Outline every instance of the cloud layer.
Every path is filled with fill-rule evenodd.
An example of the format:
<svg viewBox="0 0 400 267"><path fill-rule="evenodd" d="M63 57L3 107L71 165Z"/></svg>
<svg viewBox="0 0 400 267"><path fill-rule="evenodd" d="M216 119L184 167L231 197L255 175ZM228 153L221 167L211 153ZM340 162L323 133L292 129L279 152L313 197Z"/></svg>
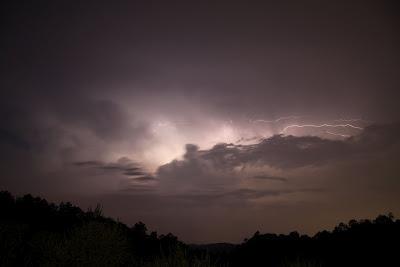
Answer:
<svg viewBox="0 0 400 267"><path fill-rule="evenodd" d="M33 2L7 1L0 10L2 29L0 72L0 187L19 193L36 193L57 200L75 200L81 203L104 203L106 211L129 222L144 220L160 230L172 231L188 240L236 240L261 227L268 231L284 231L296 229L312 231L355 216L369 217L388 210L399 213L399 203L398 156L400 77L399 1L367 1L283 1L232 2L228 5L207 1L174 3L134 1L109 4L89 1L75 5L67 1L49 1ZM350 124L356 127L301 127L307 125L329 125ZM206 220L214 223L204 226Z"/></svg>

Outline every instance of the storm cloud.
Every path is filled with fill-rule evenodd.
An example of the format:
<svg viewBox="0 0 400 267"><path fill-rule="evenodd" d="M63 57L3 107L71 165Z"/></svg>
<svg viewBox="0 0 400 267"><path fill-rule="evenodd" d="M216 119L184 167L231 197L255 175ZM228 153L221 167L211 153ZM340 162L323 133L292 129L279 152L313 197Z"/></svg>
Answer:
<svg viewBox="0 0 400 267"><path fill-rule="evenodd" d="M2 38L0 68L0 187L16 193L34 193L56 200L73 200L85 206L104 202L105 212L132 224L141 219L160 231L172 231L187 241L236 241L259 226L268 231L302 230L309 232L358 216L370 217L379 212L400 212L398 205L400 184L398 177L399 126L400 26L398 1L311 1L236 1L232 2L196 1L114 2L85 1L78 4L67 1L5 1L0 10ZM204 227L204 218L215 223Z"/></svg>
<svg viewBox="0 0 400 267"><path fill-rule="evenodd" d="M310 166L317 166L328 164L332 161L344 160L345 161L357 157L375 156L385 151L392 146L398 145L399 141L400 128L400 124L390 124L388 125L375 125L369 126L358 135L341 140L335 140L325 139L315 136L292 136L276 135L266 139L261 140L259 143L250 145L218 144L208 150L199 150L197 146L193 145L187 145L184 159L180 161L176 160L159 168L158 173L161 176L174 172L178 172L190 169L198 173L202 173L202 169L211 168L215 170L226 170L231 171L238 167L243 170L248 166L266 165L267 166L280 169L289 169Z"/></svg>

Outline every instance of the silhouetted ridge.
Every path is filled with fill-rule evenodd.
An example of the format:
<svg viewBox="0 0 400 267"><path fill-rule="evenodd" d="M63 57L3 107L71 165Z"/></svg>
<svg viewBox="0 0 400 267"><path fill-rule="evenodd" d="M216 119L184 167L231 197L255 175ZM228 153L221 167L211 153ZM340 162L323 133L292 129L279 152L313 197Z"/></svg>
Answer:
<svg viewBox="0 0 400 267"><path fill-rule="evenodd" d="M395 219L393 214L380 215L374 220L350 220L347 224L341 223L332 231L322 231L311 237L294 232L287 235L267 234L256 233L239 245L220 243L204 245L186 245L171 234L159 235L155 232L148 233L145 223L139 222L131 227L104 216L100 204L96 208L84 211L68 202L57 204L49 203L44 199L27 195L16 198L6 191L0 191L0 266L273 266L399 266L398 245L400 238L400 221Z"/></svg>

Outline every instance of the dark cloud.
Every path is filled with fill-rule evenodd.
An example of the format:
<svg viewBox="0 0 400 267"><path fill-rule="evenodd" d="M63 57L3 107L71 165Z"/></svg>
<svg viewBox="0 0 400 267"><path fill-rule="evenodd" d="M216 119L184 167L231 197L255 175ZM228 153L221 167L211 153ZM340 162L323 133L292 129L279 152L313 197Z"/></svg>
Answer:
<svg viewBox="0 0 400 267"><path fill-rule="evenodd" d="M69 125L69 127L73 127L87 129L99 138L108 142L112 142L125 137L128 132L132 137L137 136L145 136L147 130L146 125L139 122L132 124L135 118L127 113L122 106L110 100L96 100L92 99L80 98L70 103L60 103L61 107L54 107L57 117L61 122L63 124ZM68 107L73 104L73 109Z"/></svg>
<svg viewBox="0 0 400 267"><path fill-rule="evenodd" d="M256 176L250 177L254 179L269 180L276 181L287 182L288 180L287 178L274 176L258 175Z"/></svg>
<svg viewBox="0 0 400 267"><path fill-rule="evenodd" d="M29 143L25 140L19 136L12 133L4 129L0 129L0 144L3 144L10 145L19 149L28 150L30 147Z"/></svg>
<svg viewBox="0 0 400 267"><path fill-rule="evenodd" d="M137 195L145 195L150 197L153 196L157 196L155 188L151 186L140 184L135 183L120 189L118 193L122 194ZM144 178L144 181L148 181L152 178L146 179L148 178ZM138 180L141 181L141 178L140 177L136 179L140 179Z"/></svg>
<svg viewBox="0 0 400 267"><path fill-rule="evenodd" d="M245 189L241 189L234 191L225 193L224 196L227 197L232 197L244 200L247 199L256 199L264 197L271 197L289 194L292 194L302 192L321 192L324 190L316 188L314 189L308 189L286 190L263 190Z"/></svg>
<svg viewBox="0 0 400 267"><path fill-rule="evenodd" d="M255 200L266 197L274 197L293 194L306 192L309 193L319 193L325 191L319 188L307 189L292 189L270 190L242 188L243 189L239 189L230 191L210 192L190 192L186 194L183 194L172 196L178 199L189 201L198 202L197 204L207 206L219 201L225 203L229 202L234 203L251 200Z"/></svg>
<svg viewBox="0 0 400 267"><path fill-rule="evenodd" d="M278 135L262 140L258 143L250 145L218 144L208 150L201 150L195 145L186 145L186 152L181 160L175 160L158 168L156 176L160 193L194 201L202 201L208 203L207 198L214 201L218 199L231 204L239 200L248 201L259 199L268 196L275 197L296 193L305 192L309 195L320 191L325 186L314 179L318 170L338 168L344 167L333 167L349 163L355 164L361 160L362 164L367 164L382 157L393 158L393 154L389 157L386 152L393 147L400 144L398 137L400 132L400 124L391 124L387 125L373 125L366 128L357 136L341 140L331 140L313 136L290 136ZM316 170L307 174L310 187L306 190L303 185L296 184L296 178L284 178L273 174L277 172L291 176L303 176L301 169L311 168ZM279 181L285 183L275 183L261 186L256 182ZM340 169L336 169L336 173L341 173ZM324 174L326 178L332 174ZM366 182L370 178L364 178Z"/></svg>
<svg viewBox="0 0 400 267"><path fill-rule="evenodd" d="M212 168L216 170L231 170L238 166L243 168L247 165L265 165L276 168L285 169L322 165L337 160L347 160L359 156L367 156L384 151L391 146L399 142L400 124L390 124L386 125L374 125L366 127L359 135L342 140L335 140L325 139L315 136L291 136L277 135L262 140L258 144L250 145L219 144L208 150L199 150L195 145L188 145L186 154L183 161L175 161L159 168L159 173L161 176L166 172L177 170L181 171L188 168L201 172L201 167Z"/></svg>
<svg viewBox="0 0 400 267"><path fill-rule="evenodd" d="M122 174L129 176L140 176L145 174L145 173L138 170L131 170L135 168L128 168L130 169L126 171ZM146 176L145 178L147 178Z"/></svg>
<svg viewBox="0 0 400 267"><path fill-rule="evenodd" d="M99 161L82 161L80 162L75 162L74 165L78 166L82 166L97 167L102 165L103 164Z"/></svg>
<svg viewBox="0 0 400 267"><path fill-rule="evenodd" d="M145 182L150 181L154 181L156 178L152 176L148 175L140 174L140 176L138 177L133 178L134 181L140 181Z"/></svg>
<svg viewBox="0 0 400 267"><path fill-rule="evenodd" d="M153 177L149 175L146 171L136 163L130 159L126 157L122 157L115 162L110 163L106 163L99 161L87 161L75 162L73 163L75 166L92 168L92 169L100 171L105 174L121 174L125 176L131 177L135 177L134 180L137 181L148 181L154 179Z"/></svg>

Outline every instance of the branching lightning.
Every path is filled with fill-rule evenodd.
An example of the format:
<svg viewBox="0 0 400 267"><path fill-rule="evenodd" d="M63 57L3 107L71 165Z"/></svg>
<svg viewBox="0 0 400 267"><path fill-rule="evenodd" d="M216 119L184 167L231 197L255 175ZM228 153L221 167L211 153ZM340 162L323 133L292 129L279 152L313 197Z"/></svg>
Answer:
<svg viewBox="0 0 400 267"><path fill-rule="evenodd" d="M337 119L333 121L340 122L364 122L368 123L372 121L365 120L360 118L356 118L354 119Z"/></svg>
<svg viewBox="0 0 400 267"><path fill-rule="evenodd" d="M293 125L289 125L284 128L281 132L281 133L285 133L288 129L293 128L304 128L308 127L315 128L322 128L326 127L333 128L351 128L359 130L364 130L361 127L350 124L322 124L318 125L314 124L306 124L302 125L294 124Z"/></svg>
<svg viewBox="0 0 400 267"><path fill-rule="evenodd" d="M255 120L250 120L251 123L276 123L284 120L297 119L302 117L304 116L287 116L285 117L280 117L274 120L265 120L261 119Z"/></svg>
<svg viewBox="0 0 400 267"><path fill-rule="evenodd" d="M331 131L326 131L326 133L331 135L338 136L345 138L351 137L351 135L342 134L330 132Z"/></svg>

